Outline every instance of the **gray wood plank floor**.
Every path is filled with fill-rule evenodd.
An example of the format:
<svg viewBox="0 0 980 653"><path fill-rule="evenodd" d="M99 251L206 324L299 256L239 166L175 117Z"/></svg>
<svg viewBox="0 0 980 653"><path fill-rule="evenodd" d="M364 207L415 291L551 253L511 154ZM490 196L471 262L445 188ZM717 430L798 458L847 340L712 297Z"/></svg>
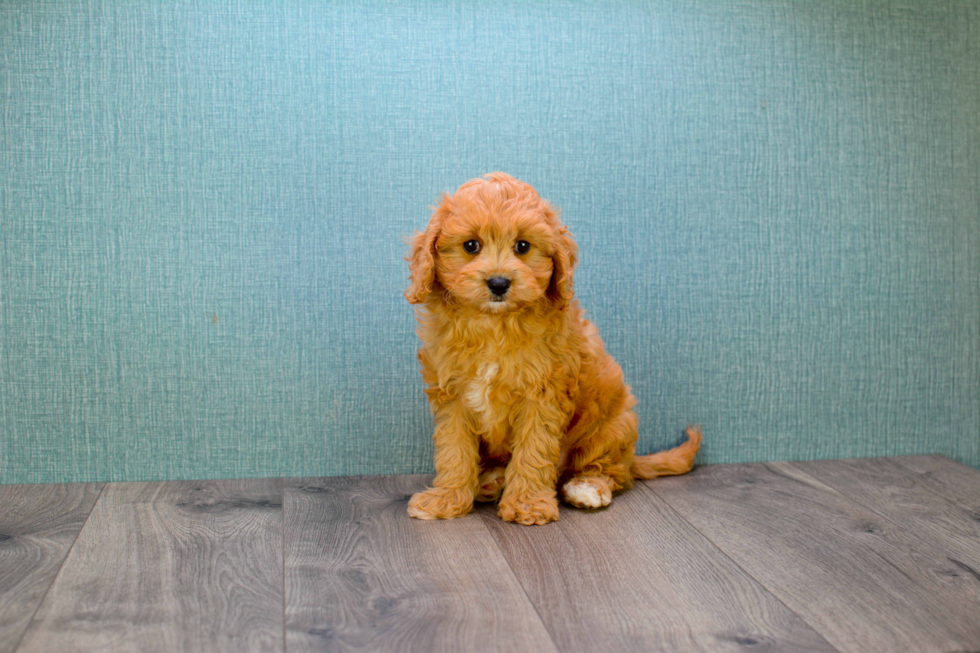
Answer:
<svg viewBox="0 0 980 653"><path fill-rule="evenodd" d="M288 480L285 494L286 552L286 641L290 650L450 651L487 650L512 651L525 650L554 651L551 640L503 555L494 545L481 521L472 517L433 524L406 518L408 496L424 488L427 478L403 476Z"/></svg>
<svg viewBox="0 0 980 653"><path fill-rule="evenodd" d="M733 560L841 651L964 651L980 644L980 586L975 579L950 574L956 567L947 559L948 540L930 542L802 470L802 466L789 463L703 467L689 476L663 479L651 488ZM870 484L859 492L876 493Z"/></svg>
<svg viewBox="0 0 980 653"><path fill-rule="evenodd" d="M283 649L281 480L253 481L206 481L186 483L128 483L107 485L33 619L17 651L256 651Z"/></svg>
<svg viewBox="0 0 980 653"><path fill-rule="evenodd" d="M0 652L125 650L170 651L298 651L369 650L414 651L552 651L639 650L666 651L980 651L980 473L939 455L902 458L704 466L685 476L642 482L601 511L582 511L562 506L561 521L537 528L501 523L492 505L478 506L473 515L449 522L419 522L406 517L406 500L430 479L417 476L30 486L0 486Z"/></svg>
<svg viewBox="0 0 980 653"><path fill-rule="evenodd" d="M0 653L6 653L15 649L93 507L102 489L102 483L34 486L0 486Z"/></svg>
<svg viewBox="0 0 980 653"><path fill-rule="evenodd" d="M696 651L736 650L833 651L832 646L688 524L661 500L642 485L616 498L610 508L594 511L566 510L558 522L546 528L515 528L499 519L491 506L479 511L512 566L557 644L565 651Z"/></svg>

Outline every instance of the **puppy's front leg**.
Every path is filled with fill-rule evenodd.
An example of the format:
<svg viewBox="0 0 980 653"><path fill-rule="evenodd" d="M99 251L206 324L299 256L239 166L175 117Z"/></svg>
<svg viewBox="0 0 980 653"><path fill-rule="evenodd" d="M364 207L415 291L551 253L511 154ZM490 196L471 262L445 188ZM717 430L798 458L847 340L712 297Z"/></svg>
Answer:
<svg viewBox="0 0 980 653"><path fill-rule="evenodd" d="M563 426L560 411L547 402L528 400L516 409L512 435L512 457L505 471L505 489L497 512L502 519L526 525L543 524L559 519L558 504L556 496L557 466L560 454L559 435Z"/></svg>
<svg viewBox="0 0 980 653"><path fill-rule="evenodd" d="M449 519L465 515L471 511L478 482L480 457L478 436L469 428L461 405L455 401L441 407L436 416L436 425L434 435L436 476L430 489L413 495L409 502L408 512L411 517L422 519Z"/></svg>

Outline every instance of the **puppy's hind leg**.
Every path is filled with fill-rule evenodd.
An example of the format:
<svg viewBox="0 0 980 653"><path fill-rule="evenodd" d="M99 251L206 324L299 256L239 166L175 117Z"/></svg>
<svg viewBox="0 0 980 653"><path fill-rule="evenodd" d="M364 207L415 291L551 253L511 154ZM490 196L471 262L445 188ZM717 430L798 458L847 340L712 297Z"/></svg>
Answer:
<svg viewBox="0 0 980 653"><path fill-rule="evenodd" d="M627 408L598 428L592 436L584 439L570 454L566 478L571 477L562 484L561 495L566 503L579 508L598 508L610 505L614 493L630 486L632 481L630 470L637 433L638 419L634 412Z"/></svg>
<svg viewBox="0 0 980 653"><path fill-rule="evenodd" d="M477 492L475 496L475 501L480 502L493 502L499 499L504 489L505 471L505 466L501 466L488 469L482 472L479 477Z"/></svg>

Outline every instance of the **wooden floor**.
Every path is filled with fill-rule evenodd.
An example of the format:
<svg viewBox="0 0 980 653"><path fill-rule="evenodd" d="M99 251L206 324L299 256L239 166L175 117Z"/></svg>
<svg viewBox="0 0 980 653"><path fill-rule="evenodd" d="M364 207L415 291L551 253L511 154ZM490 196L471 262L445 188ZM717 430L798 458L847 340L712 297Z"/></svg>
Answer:
<svg viewBox="0 0 980 653"><path fill-rule="evenodd" d="M641 483L602 511L562 508L561 521L538 528L501 523L491 505L453 522L421 522L407 518L406 501L429 477L380 477L23 486L0 486L0 651L275 651L279 650L504 651L980 651L980 473L938 455L841 461L704 466L687 475Z"/></svg>

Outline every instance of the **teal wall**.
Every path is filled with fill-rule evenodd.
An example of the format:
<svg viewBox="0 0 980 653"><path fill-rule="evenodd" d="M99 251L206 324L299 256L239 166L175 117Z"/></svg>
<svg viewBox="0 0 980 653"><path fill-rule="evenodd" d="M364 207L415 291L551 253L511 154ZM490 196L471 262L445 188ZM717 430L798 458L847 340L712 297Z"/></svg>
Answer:
<svg viewBox="0 0 980 653"><path fill-rule="evenodd" d="M297 1L7 2L0 14L0 483L427 472L431 469L430 419L416 366L413 314L401 294L408 280L402 238L425 223L437 195L485 171L504 170L533 184L562 210L583 251L577 290L639 398L642 452L675 444L688 421L705 425L704 463L939 452L980 467L980 3L950 0L912 2L733 0L694 2L305 2Z"/></svg>

